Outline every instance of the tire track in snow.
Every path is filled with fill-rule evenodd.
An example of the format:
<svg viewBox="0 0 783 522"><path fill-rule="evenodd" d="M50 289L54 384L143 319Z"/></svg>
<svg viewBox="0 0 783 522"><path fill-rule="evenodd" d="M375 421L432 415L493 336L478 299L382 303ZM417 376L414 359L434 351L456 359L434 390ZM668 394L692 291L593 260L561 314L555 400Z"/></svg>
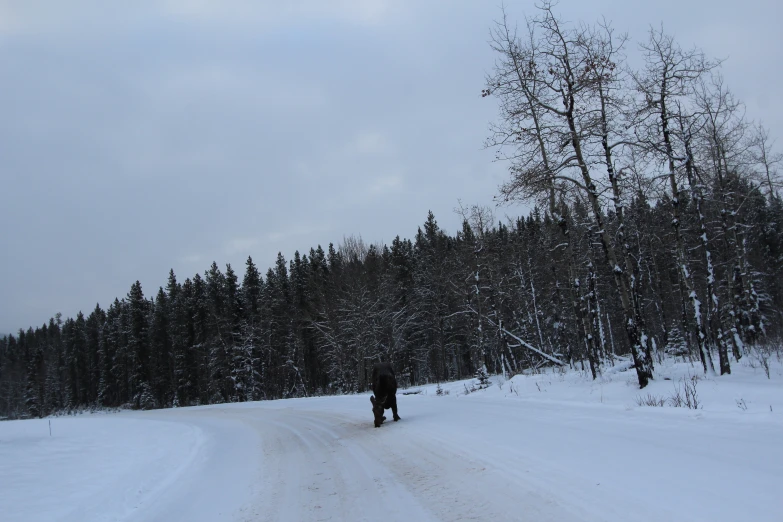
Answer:
<svg viewBox="0 0 783 522"><path fill-rule="evenodd" d="M369 422L357 422L353 416L298 410L263 411L264 420L258 422L265 448L263 453L276 456L265 460L263 472L268 478L254 503L257 511L265 511L266 520L373 520L380 516L388 520L536 520L577 520L573 510L564 508L550 496L539 494L529 483L526 491L520 491L518 482L509 480L509 476L483 461L474 459L442 438L414 429L415 424L392 424L376 431Z"/></svg>
<svg viewBox="0 0 783 522"><path fill-rule="evenodd" d="M265 486L261 488L253 502L256 508L248 511L263 512L266 520L374 520L382 513L389 520L436 520L377 458L377 448L357 447L354 443L357 434L311 412L283 411L264 411L264 419L254 423L261 433L264 455L263 470Z"/></svg>
<svg viewBox="0 0 783 522"><path fill-rule="evenodd" d="M403 420L374 429L364 395L197 408L180 419L201 426L212 424L222 429L221 443L231 444L239 440L230 427L241 427L245 443L230 453L246 460L232 464L252 468L249 498L233 512L237 521L307 520L374 521L380 518L389 522L485 520L544 521L644 521L677 519L683 505L692 520L738 519L719 514L754 513L756 520L771 520L769 507L780 495L776 480L780 453L776 447L770 455L759 453L779 424L737 427L718 418L708 421L688 416L531 401L499 402L474 398L413 397L405 401ZM736 501L716 509L729 498L721 484L730 484L738 477L753 487L744 492L755 505ZM722 444L723 462L693 444L707 437ZM696 486L707 477L732 475L709 489ZM205 468L220 475L214 463ZM759 463L748 468L748 459Z"/></svg>

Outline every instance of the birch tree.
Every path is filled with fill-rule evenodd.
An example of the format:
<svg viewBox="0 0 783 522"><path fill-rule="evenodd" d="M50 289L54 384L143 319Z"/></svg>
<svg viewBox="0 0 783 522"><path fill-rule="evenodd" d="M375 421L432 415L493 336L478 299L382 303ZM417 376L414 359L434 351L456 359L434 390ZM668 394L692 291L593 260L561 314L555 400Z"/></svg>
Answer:
<svg viewBox="0 0 783 522"><path fill-rule="evenodd" d="M664 171L663 177L667 180L670 188L671 212L671 224L676 242L677 263L681 281L686 290L691 307L693 329L698 345L700 358L706 374L714 371L708 345L707 332L702 319L702 301L699 297L693 279L682 230L681 202L683 194L680 181L682 167L690 165L686 151L675 149L674 131L676 127L678 103L692 95L694 87L701 77L715 67L699 49L684 50L668 35L661 30L651 28L646 42L639 45L645 60L644 70L632 74L638 92L641 96L634 126L638 141L645 145L649 153L662 160Z"/></svg>
<svg viewBox="0 0 783 522"><path fill-rule="evenodd" d="M652 377L652 360L642 343L643 336L631 300L630 275L621 265L607 227L599 189L594 177L590 155L591 140L594 136L593 111L596 105L593 54L586 51L589 34L584 28L575 29L565 25L553 12L552 3L544 2L540 7L540 17L528 21L530 44L523 44L505 36L511 33L505 20L501 24L503 41L514 41L513 45L499 48L505 59L498 64L501 74L496 75L506 82L505 91L509 92L508 81L523 96L516 96L533 109L520 114L534 113L542 116L547 126L538 125L538 133L546 129L545 137L555 144L559 160L546 169L543 159L538 163L533 162L530 151L520 152L518 157L527 161L519 163L535 167L519 172L539 174L535 176L520 177L513 166L511 170L520 187L538 188L541 179L559 182L568 189L579 192L587 201L591 212L596 234L617 287L624 317L624 324L640 386L644 388ZM521 145L539 142L538 151L544 150L540 140L520 138L532 132L523 126L516 134ZM503 81L489 85L489 93L496 86L504 86ZM510 123L515 123L515 111L504 111L513 117ZM507 74L507 63L514 67ZM528 178L539 183L530 183ZM510 73L516 73L516 80Z"/></svg>

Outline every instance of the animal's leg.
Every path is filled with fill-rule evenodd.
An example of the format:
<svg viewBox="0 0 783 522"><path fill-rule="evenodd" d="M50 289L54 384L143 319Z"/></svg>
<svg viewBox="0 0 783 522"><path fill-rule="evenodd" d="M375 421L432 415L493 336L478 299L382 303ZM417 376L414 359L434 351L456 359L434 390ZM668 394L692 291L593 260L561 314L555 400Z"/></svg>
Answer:
<svg viewBox="0 0 783 522"><path fill-rule="evenodd" d="M374 396L371 396L370 399L373 407L372 409L374 417L374 427L379 428L385 418L385 416L382 420L378 418L382 416L378 414L379 405L376 400ZM382 408L381 413L382 415Z"/></svg>
<svg viewBox="0 0 783 522"><path fill-rule="evenodd" d="M393 415L393 418L395 422L400 420L401 419L399 415L398 416L397 408L396 395L392 400L391 407Z"/></svg>

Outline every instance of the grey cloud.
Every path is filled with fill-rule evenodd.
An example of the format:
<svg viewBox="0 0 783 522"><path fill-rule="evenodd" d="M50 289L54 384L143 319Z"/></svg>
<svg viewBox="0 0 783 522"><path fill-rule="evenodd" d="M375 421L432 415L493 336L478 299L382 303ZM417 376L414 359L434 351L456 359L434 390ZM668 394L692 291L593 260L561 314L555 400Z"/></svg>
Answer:
<svg viewBox="0 0 783 522"><path fill-rule="evenodd" d="M397 234L411 238L431 208L442 226L453 233L459 225L457 202L489 204L506 171L482 145L496 105L478 95L494 59L487 45L489 25L498 15L497 2L338 1L259 2L153 1L126 3L81 0L0 2L0 163L0 224L0 332L42 322L59 311L68 316L123 296L137 278L150 296L173 268L181 280L207 268L213 260L240 269L249 254L265 272L279 250L286 256L357 233L367 242L390 241ZM783 117L777 89L781 73L771 65L783 49L776 25L780 8L772 0L737 8L734 2L580 2L568 0L558 7L572 19L594 20L601 12L638 41L650 23L664 22L685 45L700 44L710 55L730 57L724 68L727 81L748 106L750 115L763 119L778 137L783 129ZM510 5L511 16L521 21L530 3ZM497 212L519 213L523 206Z"/></svg>

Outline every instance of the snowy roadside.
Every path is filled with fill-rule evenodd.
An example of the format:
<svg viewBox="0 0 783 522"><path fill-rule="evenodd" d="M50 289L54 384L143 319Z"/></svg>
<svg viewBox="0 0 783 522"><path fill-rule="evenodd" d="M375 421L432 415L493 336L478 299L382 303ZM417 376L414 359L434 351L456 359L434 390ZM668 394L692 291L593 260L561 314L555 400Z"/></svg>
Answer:
<svg viewBox="0 0 783 522"><path fill-rule="evenodd" d="M61 417L52 419L0 422L0 501L3 522L42 520L43 521L128 520L134 518L134 513L164 493L199 454L206 440L202 431L195 426L169 422L140 422L120 415L87 415L76 418Z"/></svg>
<svg viewBox="0 0 783 522"><path fill-rule="evenodd" d="M689 409L686 400L686 384L696 391L694 408L689 412L714 415L725 414L739 422L754 418L783 423L783 364L777 361L770 361L770 377L757 365L746 359L732 365L732 375L716 376L704 376L700 365L666 360L656 366L655 377L644 390L639 390L635 372L622 363L608 369L597 380L592 380L588 372L549 368L538 373L518 375L508 379L501 376L491 376L489 388L479 389L477 379L414 387L403 392L427 395L439 395L468 396L473 399L501 398L561 403L584 407L595 406L621 408L626 410L647 409L654 405L664 410L676 410L683 414Z"/></svg>
<svg viewBox="0 0 783 522"><path fill-rule="evenodd" d="M659 365L656 378L643 392L637 389L632 371L607 372L596 382L583 373L551 371L505 379L494 375L488 388L478 390L476 379L399 390L400 421L374 429L367 394L54 418L50 438L47 420L0 422L0 500L3 521L85 521L360 520L382 513L385 520L581 520L628 521L635 520L774 521L783 511L783 366L774 360L769 374L743 363L734 365L732 376L696 379L698 408L672 407L670 399L699 373L699 368L684 363ZM649 396L663 406L643 406Z"/></svg>

